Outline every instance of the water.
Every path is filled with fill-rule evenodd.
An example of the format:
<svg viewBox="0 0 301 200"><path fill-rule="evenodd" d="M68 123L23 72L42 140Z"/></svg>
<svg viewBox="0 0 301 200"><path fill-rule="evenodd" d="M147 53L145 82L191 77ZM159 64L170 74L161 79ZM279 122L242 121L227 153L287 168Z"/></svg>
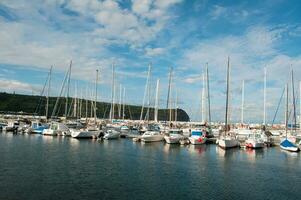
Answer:
<svg viewBox="0 0 301 200"><path fill-rule="evenodd" d="M193 146L187 146L183 147L158 143L147 144L135 143L130 140L124 139L100 142L89 140L79 140L71 138L57 137L50 137L38 135L14 135L10 133L0 133L0 199L96 199L242 199L299 199L301 186L301 163L300 154L285 152L276 147L257 151L251 151L236 149L225 151L215 145Z"/></svg>

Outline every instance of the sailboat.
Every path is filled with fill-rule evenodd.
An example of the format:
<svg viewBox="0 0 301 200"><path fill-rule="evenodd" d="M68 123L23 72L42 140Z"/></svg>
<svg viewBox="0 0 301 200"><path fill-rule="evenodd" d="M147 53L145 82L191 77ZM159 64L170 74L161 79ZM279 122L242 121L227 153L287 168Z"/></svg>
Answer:
<svg viewBox="0 0 301 200"><path fill-rule="evenodd" d="M230 69L230 61L228 56L227 73L227 85L226 90L227 88L226 97L226 104L225 121L225 128L224 135L221 135L217 142L218 142L219 147L226 149L236 147L239 145L239 141L236 138L234 133L233 132L229 132L230 127L228 124L228 117L229 99L229 87Z"/></svg>
<svg viewBox="0 0 301 200"><path fill-rule="evenodd" d="M112 67L112 88L111 105L110 116L110 120L112 124L113 125L107 125L106 130L104 132L104 136L103 138L108 140L111 139L117 139L119 138L121 134L120 131L116 130L116 128L113 124L114 117L115 111L114 112L115 100L115 67L113 62Z"/></svg>
<svg viewBox="0 0 301 200"><path fill-rule="evenodd" d="M72 138L90 138L97 137L100 133L101 132L97 126L97 112L96 114L97 107L96 109L97 103L97 94L98 76L98 70L96 70L95 90L95 94L94 109L94 124L87 124L87 126L86 128L78 129L72 129L70 130ZM92 113L92 108L91 111Z"/></svg>
<svg viewBox="0 0 301 200"><path fill-rule="evenodd" d="M295 145L295 144L288 140L287 136L288 128L288 123L289 119L288 112L288 105L289 95L288 88L288 84L286 84L286 104L285 121L285 129L286 137L285 139L281 141L280 146L281 149L293 152L298 152L300 150L298 146ZM292 91L294 94L293 72L292 70ZM293 97L293 104L295 103L294 100L295 101Z"/></svg>
<svg viewBox="0 0 301 200"><path fill-rule="evenodd" d="M265 144L263 139L262 138L261 134L260 134L255 131L253 131L253 133L248 135L248 137L246 141L245 140L245 145L247 148L251 148L255 149L259 148L263 148ZM267 75L267 71L265 67L264 70L264 91L263 114L263 127L264 127L263 131L267 131L265 130L266 124L266 87ZM262 134L264 134L263 132Z"/></svg>

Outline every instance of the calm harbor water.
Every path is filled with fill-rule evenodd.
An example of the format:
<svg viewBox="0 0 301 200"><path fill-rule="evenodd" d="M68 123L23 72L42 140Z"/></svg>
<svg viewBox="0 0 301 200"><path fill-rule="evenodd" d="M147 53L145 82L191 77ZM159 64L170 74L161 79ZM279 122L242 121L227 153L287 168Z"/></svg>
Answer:
<svg viewBox="0 0 301 200"><path fill-rule="evenodd" d="M250 150L235 149L224 151L215 145L193 146L186 146L168 145L163 143L142 144L126 139L99 142L90 140L80 140L62 137L50 137L38 135L14 135L10 133L0 133L0 199L138 199L282 199L299 199L301 186L301 161L300 154L285 152L276 147L256 151Z"/></svg>

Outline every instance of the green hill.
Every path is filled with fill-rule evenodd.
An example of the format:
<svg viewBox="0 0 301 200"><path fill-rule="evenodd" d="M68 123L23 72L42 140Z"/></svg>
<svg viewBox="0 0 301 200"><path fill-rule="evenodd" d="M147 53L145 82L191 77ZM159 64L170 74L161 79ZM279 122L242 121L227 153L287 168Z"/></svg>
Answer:
<svg viewBox="0 0 301 200"><path fill-rule="evenodd" d="M17 112L22 112L32 114L41 115L45 115L46 98L42 96L37 96L17 94L0 93L0 110L2 113ZM140 119L141 106L129 105L125 105L125 119L130 119L135 120ZM110 103L102 102L97 102L97 114L98 118L109 118L110 108ZM81 116L86 118L86 112L90 118L91 112L91 101L88 101L87 112L86 111L86 100L82 99L81 102ZM58 104L57 109L55 116L64 116L65 108L65 98L61 98ZM185 111L181 109L177 109L177 121L189 121L189 116ZM160 109L158 113L158 119L162 121L166 119L169 120L169 111L162 109ZM49 116L51 116L57 97L49 97ZM70 98L68 100L68 116L73 116L73 105L74 99ZM150 107L149 114L151 121L154 117L154 109ZM118 106L119 105L115 104L115 118L118 118ZM175 116L175 110L172 110L172 120ZM145 108L143 117L144 119L148 108ZM78 114L80 110L78 105ZM72 106L69 105L72 103Z"/></svg>

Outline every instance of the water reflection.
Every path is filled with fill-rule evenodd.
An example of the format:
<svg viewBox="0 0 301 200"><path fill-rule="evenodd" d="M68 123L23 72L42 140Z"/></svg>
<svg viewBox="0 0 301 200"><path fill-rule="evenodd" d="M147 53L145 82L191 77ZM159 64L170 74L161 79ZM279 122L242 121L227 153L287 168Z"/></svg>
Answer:
<svg viewBox="0 0 301 200"><path fill-rule="evenodd" d="M238 151L239 153L239 149L237 148L233 148L225 150L226 149L221 148L217 145L215 149L216 149L216 153L219 158L224 158L222 159L230 158L234 157L237 153Z"/></svg>
<svg viewBox="0 0 301 200"><path fill-rule="evenodd" d="M64 138L67 139L70 145L70 149L73 150L77 150L80 146L80 140L77 140L79 139L68 137L70 138Z"/></svg>
<svg viewBox="0 0 301 200"><path fill-rule="evenodd" d="M255 163L258 158L263 158L264 156L264 149L256 149L246 148L245 150L247 158L248 161L252 163Z"/></svg>
<svg viewBox="0 0 301 200"><path fill-rule="evenodd" d="M179 152L181 148L180 145L176 144L169 144L165 143L163 146L163 149L164 153L168 154L171 153L175 152L175 153Z"/></svg>
<svg viewBox="0 0 301 200"><path fill-rule="evenodd" d="M192 154L202 154L206 152L206 149L207 145L205 144L201 145L188 145L188 147L187 147L189 152Z"/></svg>

